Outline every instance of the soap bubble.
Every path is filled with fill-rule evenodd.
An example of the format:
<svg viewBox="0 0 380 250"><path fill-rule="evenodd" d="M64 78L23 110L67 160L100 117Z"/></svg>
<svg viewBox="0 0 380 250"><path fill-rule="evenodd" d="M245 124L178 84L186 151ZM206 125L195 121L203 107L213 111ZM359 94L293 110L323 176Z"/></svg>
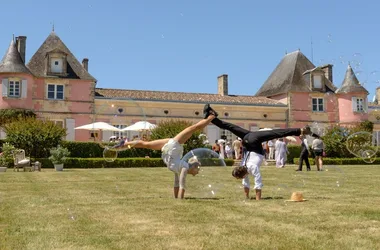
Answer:
<svg viewBox="0 0 380 250"><path fill-rule="evenodd" d="M353 134L348 137L346 143L346 147L349 152L357 157L362 158L364 162L371 163L373 162L378 150L378 146L377 142L373 138L373 134L365 131L361 131Z"/></svg>
<svg viewBox="0 0 380 250"><path fill-rule="evenodd" d="M326 165L324 165L322 169L318 173L319 180L320 180L322 184L326 187L333 188L339 188L343 186L346 181L346 176L343 170L340 168L336 166Z"/></svg>

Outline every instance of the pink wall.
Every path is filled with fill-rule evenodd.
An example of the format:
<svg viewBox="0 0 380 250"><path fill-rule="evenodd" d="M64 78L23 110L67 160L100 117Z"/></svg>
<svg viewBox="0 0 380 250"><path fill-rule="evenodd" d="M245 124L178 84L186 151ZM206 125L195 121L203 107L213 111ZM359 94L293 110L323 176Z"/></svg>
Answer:
<svg viewBox="0 0 380 250"><path fill-rule="evenodd" d="M303 122L301 121L308 122L320 121L327 122L334 122L332 123L338 122L339 117L338 113L339 113L338 99L337 99L336 95L332 94L327 95L327 94L319 96L311 93L291 93L290 110L290 122L296 121ZM312 98L323 98L324 102L324 112L312 112Z"/></svg>
<svg viewBox="0 0 380 250"><path fill-rule="evenodd" d="M93 121L90 115L88 115L82 114L84 115L79 114L77 115L72 115L71 118L74 119L75 119L75 127L76 127L88 124L93 123ZM78 141L92 141L91 137L90 136L91 131L85 130L74 130L75 132L75 140Z"/></svg>
<svg viewBox="0 0 380 250"><path fill-rule="evenodd" d="M367 97L365 93L348 93L350 94L340 95L338 96L339 114L339 118L341 123L348 123L359 122L364 120L368 120L368 113L358 112L354 112L353 110L352 101L352 97L359 97L365 99L363 100L367 100Z"/></svg>
<svg viewBox="0 0 380 250"><path fill-rule="evenodd" d="M81 80L71 79L69 80L63 80L58 83L65 85L65 95L64 93L65 100L64 107L59 107L64 109L59 111L65 111L75 113L80 113L84 112L87 113L91 111L91 104L93 103L93 99L90 94L93 89L94 82L87 81ZM34 97L34 107L36 111L57 111L57 105L52 104L52 101L46 99L46 85L49 83L57 83L56 81L41 79L36 79L35 84L33 89ZM63 101L56 101L62 104Z"/></svg>
<svg viewBox="0 0 380 250"><path fill-rule="evenodd" d="M2 93L2 80L6 78L13 77L22 78L20 79L27 80L27 94L26 98L18 98L4 97L0 94L1 98L0 99L0 109L15 108L29 109L33 109L32 93L32 89L34 82L34 78L32 75L21 73L3 73L5 74L0 74L0 93Z"/></svg>
<svg viewBox="0 0 380 250"><path fill-rule="evenodd" d="M290 118L289 116L290 121L310 121L311 107L311 100L309 94L310 93L291 93L290 108Z"/></svg>
<svg viewBox="0 0 380 250"><path fill-rule="evenodd" d="M68 100L78 101L76 100L83 101L92 101L93 103L93 96L90 95L91 91L94 91L93 84L94 86L94 83L90 81L80 80L70 80L70 96L67 96L71 98Z"/></svg>

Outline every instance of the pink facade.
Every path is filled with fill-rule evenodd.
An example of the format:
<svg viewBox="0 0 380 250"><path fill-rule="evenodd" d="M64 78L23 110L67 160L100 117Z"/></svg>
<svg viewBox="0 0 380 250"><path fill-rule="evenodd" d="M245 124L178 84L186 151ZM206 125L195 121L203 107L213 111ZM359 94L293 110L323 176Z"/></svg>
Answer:
<svg viewBox="0 0 380 250"><path fill-rule="evenodd" d="M25 55L16 48L26 46L26 37L18 37L16 41L12 41L4 58L0 65L0 80L2 95L0 102L0 109L13 108L31 109L41 118L47 118L66 128L68 134L65 140L90 141L91 131L73 129L76 127L94 122L96 116L96 121L112 122L115 118L111 116L95 114L95 91L96 79L88 73L88 59L84 59L81 64L53 31L26 65L25 62ZM348 67L344 81L340 88L336 88L332 83L332 66L316 67L300 52L290 53L263 85L262 96L272 99L265 114L265 123L271 128L302 127L307 124L318 123L318 126L325 128L335 124L352 124L368 119L368 114L366 109L368 92L362 87L356 78L350 66ZM256 129L261 122L257 122L257 118L249 120L244 118L235 124L248 129ZM14 94L14 81L19 83L17 95ZM111 96L104 95L105 102L115 96L113 92ZM148 121L155 124L157 120L150 117ZM135 117L131 119L132 123L141 121ZM288 109L286 114L283 113L284 107L284 103ZM103 133L103 140L111 133ZM297 60L287 60L291 57L297 58ZM253 107L253 113L260 113Z"/></svg>
<svg viewBox="0 0 380 250"><path fill-rule="evenodd" d="M3 90L2 97L0 100L0 109L14 108L27 109L31 109L33 106L33 100L31 95L33 86L34 79L32 75L23 73L0 73L0 83L3 85L3 80L8 81L8 79L16 79L20 81L20 96L16 97L6 96L5 90L2 85Z"/></svg>
<svg viewBox="0 0 380 250"><path fill-rule="evenodd" d="M304 122L309 123L314 121L318 121L324 124L331 124L340 121L338 116L340 108L337 104L338 100L337 96L333 94L325 95L321 95L318 93L291 93L290 112L291 116L289 120L292 122ZM322 110L314 111L313 108L313 98L322 100L323 106ZM291 125L294 126L294 123Z"/></svg>
<svg viewBox="0 0 380 250"><path fill-rule="evenodd" d="M366 120L368 120L368 113L363 111L364 112L361 112L355 111L355 103L353 103L353 98L362 98L366 103L367 97L365 94L361 93L351 93L343 95L339 95L339 102L338 100L339 106L339 117L340 123L345 124L350 123L348 124L357 123Z"/></svg>
<svg viewBox="0 0 380 250"><path fill-rule="evenodd" d="M9 47L0 64L0 78L2 97L0 100L0 109L14 108L29 109L34 111L40 119L48 119L53 121L58 125L66 128L67 133L66 140L88 140L89 132L81 130L77 131L73 128L77 126L93 122L92 118L94 103L94 92L96 81L87 71L88 65L88 59L84 59L82 65L71 53L56 34L52 32L26 65L25 60L26 37L22 36L12 40Z"/></svg>

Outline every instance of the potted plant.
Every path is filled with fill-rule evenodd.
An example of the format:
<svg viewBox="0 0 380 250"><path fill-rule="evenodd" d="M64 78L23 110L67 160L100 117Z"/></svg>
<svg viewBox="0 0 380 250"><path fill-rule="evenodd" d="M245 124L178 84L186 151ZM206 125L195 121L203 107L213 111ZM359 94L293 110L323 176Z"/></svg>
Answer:
<svg viewBox="0 0 380 250"><path fill-rule="evenodd" d="M13 159L13 152L15 149L16 148L12 145L8 143L4 143L2 147L2 151L0 154L0 172L6 172L7 169L10 164L12 163Z"/></svg>
<svg viewBox="0 0 380 250"><path fill-rule="evenodd" d="M70 153L68 149L64 147L59 146L55 148L52 148L50 151L50 155L49 160L51 160L54 165L56 171L62 171L63 169L63 167L67 157L71 154Z"/></svg>

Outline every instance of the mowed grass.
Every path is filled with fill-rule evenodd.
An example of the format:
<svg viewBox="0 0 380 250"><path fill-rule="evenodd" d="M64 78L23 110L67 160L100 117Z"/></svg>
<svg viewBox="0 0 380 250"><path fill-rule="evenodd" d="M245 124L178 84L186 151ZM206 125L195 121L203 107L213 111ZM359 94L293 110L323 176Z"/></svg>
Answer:
<svg viewBox="0 0 380 250"><path fill-rule="evenodd" d="M287 166L284 170L273 167L262 167L264 185L263 192L264 199L260 201L245 200L240 182L231 177L231 167L205 168L197 177L187 176L187 199L177 200L172 198L173 174L165 168L107 169L67 169L63 172L43 169L43 171L29 173L8 171L0 174L0 249L203 249L380 249L380 166L328 166L324 172L316 171L297 173L294 166ZM307 202L288 202L292 191L302 191Z"/></svg>

